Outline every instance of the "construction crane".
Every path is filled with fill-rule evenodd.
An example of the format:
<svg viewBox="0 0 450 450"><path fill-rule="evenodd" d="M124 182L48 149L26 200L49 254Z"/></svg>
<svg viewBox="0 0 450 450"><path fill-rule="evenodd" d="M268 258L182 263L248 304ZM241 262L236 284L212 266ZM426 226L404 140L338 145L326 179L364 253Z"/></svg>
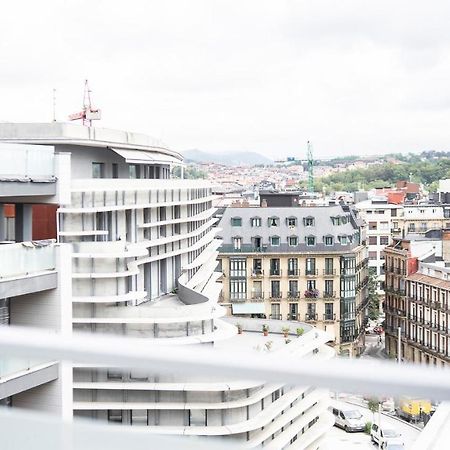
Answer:
<svg viewBox="0 0 450 450"><path fill-rule="evenodd" d="M83 102L83 106L82 111L69 115L69 120L73 121L74 120L82 120L82 124L89 127L92 126L92 120L101 120L101 113L100 109L93 108L91 100L91 92L88 85L88 81L86 78L85 82Z"/></svg>
<svg viewBox="0 0 450 450"><path fill-rule="evenodd" d="M307 154L308 176L308 193L313 193L314 191L314 178L313 167L314 167L313 150L312 145L310 141L307 141Z"/></svg>

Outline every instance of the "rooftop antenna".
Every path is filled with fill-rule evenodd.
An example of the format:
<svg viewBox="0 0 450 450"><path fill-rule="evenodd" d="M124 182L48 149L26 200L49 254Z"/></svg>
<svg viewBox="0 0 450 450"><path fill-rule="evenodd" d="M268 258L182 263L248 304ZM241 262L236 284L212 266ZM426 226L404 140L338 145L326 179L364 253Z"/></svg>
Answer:
<svg viewBox="0 0 450 450"><path fill-rule="evenodd" d="M314 191L314 179L313 168L314 164L313 155L312 143L309 141L307 141L307 153L308 175L308 193L313 193Z"/></svg>
<svg viewBox="0 0 450 450"><path fill-rule="evenodd" d="M53 92L53 122L56 122L56 90L54 87Z"/></svg>
<svg viewBox="0 0 450 450"><path fill-rule="evenodd" d="M92 108L91 95L91 91L89 88L88 81L86 78L85 83L83 101L83 106L82 111L69 115L69 120L82 120L82 124L91 128L93 120L101 120L101 110L97 108Z"/></svg>

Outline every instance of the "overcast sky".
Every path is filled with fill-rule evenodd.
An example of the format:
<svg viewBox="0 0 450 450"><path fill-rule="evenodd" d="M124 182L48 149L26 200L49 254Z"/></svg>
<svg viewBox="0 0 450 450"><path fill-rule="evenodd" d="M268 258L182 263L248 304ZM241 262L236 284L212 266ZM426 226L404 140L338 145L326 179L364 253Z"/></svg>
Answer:
<svg viewBox="0 0 450 450"><path fill-rule="evenodd" d="M316 157L450 149L450 2L446 0L421 1L409 0L289 0L229 0L91 1L29 0L2 3L0 18L0 121L50 121L52 117L52 89L57 88L57 119L65 122L67 115L81 108L84 78L89 78L95 105L102 109L103 119L96 125L143 132L164 140L177 151L195 148L208 151L256 151L270 157L293 155L305 157L307 139L313 142Z"/></svg>

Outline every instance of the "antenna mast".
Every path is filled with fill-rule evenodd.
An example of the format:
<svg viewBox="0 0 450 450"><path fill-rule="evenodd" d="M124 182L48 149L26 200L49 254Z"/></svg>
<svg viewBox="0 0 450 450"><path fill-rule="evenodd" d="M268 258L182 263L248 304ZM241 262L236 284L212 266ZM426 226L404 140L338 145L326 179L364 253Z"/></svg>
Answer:
<svg viewBox="0 0 450 450"><path fill-rule="evenodd" d="M312 145L310 141L307 141L307 153L308 175L308 192L313 194L314 190L314 176L313 169L314 165L313 152Z"/></svg>
<svg viewBox="0 0 450 450"><path fill-rule="evenodd" d="M91 96L91 91L89 88L88 81L86 78L85 83L83 101L83 106L82 111L69 115L69 120L82 120L82 124L91 128L93 120L101 120L101 113L100 109L92 107Z"/></svg>

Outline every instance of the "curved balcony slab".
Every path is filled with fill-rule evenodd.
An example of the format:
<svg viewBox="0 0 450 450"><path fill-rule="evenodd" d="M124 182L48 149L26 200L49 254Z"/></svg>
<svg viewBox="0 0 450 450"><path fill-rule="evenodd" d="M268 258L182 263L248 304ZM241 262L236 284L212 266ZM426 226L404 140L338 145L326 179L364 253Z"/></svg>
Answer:
<svg viewBox="0 0 450 450"><path fill-rule="evenodd" d="M98 296L76 297L72 297L72 302L77 303L113 303L126 302L136 300L143 300L147 295L147 291L131 291L125 294L113 296Z"/></svg>

